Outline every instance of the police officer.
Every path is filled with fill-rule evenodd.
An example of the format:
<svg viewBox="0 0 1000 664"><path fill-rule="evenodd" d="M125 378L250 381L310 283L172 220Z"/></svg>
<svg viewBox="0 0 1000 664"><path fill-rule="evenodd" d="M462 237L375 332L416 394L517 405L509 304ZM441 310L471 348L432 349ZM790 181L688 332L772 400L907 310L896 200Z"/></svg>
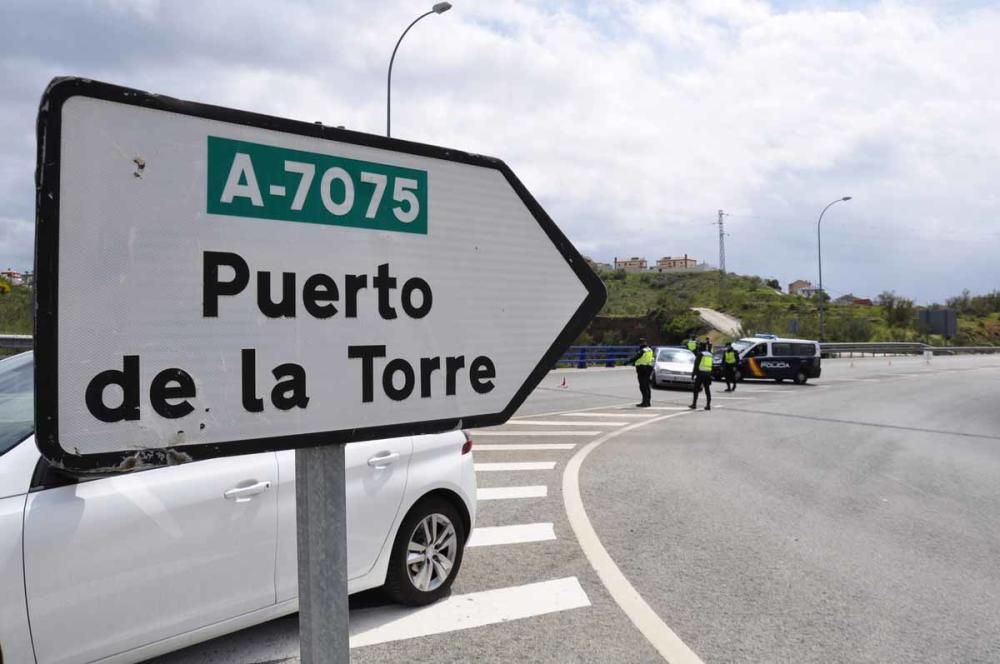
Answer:
<svg viewBox="0 0 1000 664"><path fill-rule="evenodd" d="M687 349L692 352L696 352L697 348L697 343L692 335L687 341L686 346Z"/></svg>
<svg viewBox="0 0 1000 664"><path fill-rule="evenodd" d="M731 343L728 343L723 354L723 369L725 380L727 385L726 392L733 392L736 388L736 371L738 363L738 356Z"/></svg>
<svg viewBox="0 0 1000 664"><path fill-rule="evenodd" d="M648 346L644 338L640 338L640 346L639 350L629 361L629 363L635 365L637 377L641 394L641 403L635 405L638 407L651 407L651 376L653 371L654 355L652 348Z"/></svg>
<svg viewBox="0 0 1000 664"><path fill-rule="evenodd" d="M699 393L703 386L706 396L706 403L705 410L711 410L711 397L710 386L712 379L713 357L711 351L711 345L707 343L698 344L692 375L694 382L692 404L688 405L691 410L697 408L697 401Z"/></svg>

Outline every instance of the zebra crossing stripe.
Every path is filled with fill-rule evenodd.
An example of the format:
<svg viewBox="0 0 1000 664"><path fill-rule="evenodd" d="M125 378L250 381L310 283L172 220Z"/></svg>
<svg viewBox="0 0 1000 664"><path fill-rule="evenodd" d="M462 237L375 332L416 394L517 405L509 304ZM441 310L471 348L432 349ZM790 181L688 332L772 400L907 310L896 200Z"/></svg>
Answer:
<svg viewBox="0 0 1000 664"><path fill-rule="evenodd" d="M534 523L492 527L475 527L465 546L469 548L526 543L552 540L556 539L553 523Z"/></svg>
<svg viewBox="0 0 1000 664"><path fill-rule="evenodd" d="M575 448L577 444L567 443L562 443L544 444L546 443L532 444L500 443L502 444L479 444L474 447L476 452L489 451L531 451L554 450L571 450Z"/></svg>
<svg viewBox="0 0 1000 664"><path fill-rule="evenodd" d="M532 436L555 437L569 436L586 437L591 437L599 435L601 431L506 431L484 430L475 430L471 432L474 439L475 438L486 436L509 437L523 437Z"/></svg>
<svg viewBox="0 0 1000 664"><path fill-rule="evenodd" d="M516 486L504 487L482 488L477 488L477 500L481 501L548 497L547 486L543 485L533 485L529 486Z"/></svg>
<svg viewBox="0 0 1000 664"><path fill-rule="evenodd" d="M475 472L487 472L520 471L551 470L555 468L556 462L552 461L544 461L540 462L508 462L486 463L474 463L474 468Z"/></svg>
<svg viewBox="0 0 1000 664"><path fill-rule="evenodd" d="M394 605L354 611L350 612L350 644L352 648L461 630L590 606L590 601L575 576L547 581L451 596L425 607L415 608Z"/></svg>

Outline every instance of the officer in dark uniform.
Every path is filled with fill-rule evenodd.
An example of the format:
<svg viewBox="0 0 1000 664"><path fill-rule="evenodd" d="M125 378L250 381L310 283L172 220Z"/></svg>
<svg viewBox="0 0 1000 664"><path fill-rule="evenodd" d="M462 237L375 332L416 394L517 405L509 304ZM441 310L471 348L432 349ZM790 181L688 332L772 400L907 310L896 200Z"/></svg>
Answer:
<svg viewBox="0 0 1000 664"><path fill-rule="evenodd" d="M712 380L713 357L711 351L711 345L707 343L698 344L692 375L694 380L692 404L688 405L690 409L696 409L699 392L704 388L706 399L706 403L705 410L711 410L711 396L710 387Z"/></svg>
<svg viewBox="0 0 1000 664"><path fill-rule="evenodd" d="M629 359L628 363L635 365L641 396L641 402L635 407L651 407L651 378L653 370L654 358L654 354L652 348L647 345L645 338L640 338L640 347L637 353Z"/></svg>
<svg viewBox="0 0 1000 664"><path fill-rule="evenodd" d="M733 392L736 388L736 372L738 364L738 356L731 343L728 343L723 354L723 371L725 380L727 385L726 392Z"/></svg>

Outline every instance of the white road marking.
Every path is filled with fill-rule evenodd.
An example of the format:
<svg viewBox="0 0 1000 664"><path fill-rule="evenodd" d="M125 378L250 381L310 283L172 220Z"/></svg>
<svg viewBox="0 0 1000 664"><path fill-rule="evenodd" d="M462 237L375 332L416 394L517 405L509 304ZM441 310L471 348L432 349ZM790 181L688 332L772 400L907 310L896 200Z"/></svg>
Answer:
<svg viewBox="0 0 1000 664"><path fill-rule="evenodd" d="M547 450L570 450L576 447L576 444L570 443L565 443L543 444L481 444L473 446L476 452L487 451L516 451Z"/></svg>
<svg viewBox="0 0 1000 664"><path fill-rule="evenodd" d="M477 500L481 501L530 498L542 498L548 496L547 486L543 485L533 485L531 486L522 486L483 488L477 488Z"/></svg>
<svg viewBox="0 0 1000 664"><path fill-rule="evenodd" d="M591 412L587 413L581 412L574 412L572 413L562 413L561 416L566 417L598 417L621 418L645 418L656 417L656 415L652 413L635 413L613 412Z"/></svg>
<svg viewBox="0 0 1000 664"><path fill-rule="evenodd" d="M586 437L600 435L600 431L512 431L480 430L474 430L470 433L474 439L483 436L519 437L536 436L547 436L551 437L556 436L582 436Z"/></svg>
<svg viewBox="0 0 1000 664"><path fill-rule="evenodd" d="M651 406L646 408L647 410L660 411L678 411L685 410L688 408L685 406Z"/></svg>
<svg viewBox="0 0 1000 664"><path fill-rule="evenodd" d="M561 579L447 597L429 606L414 609L395 605L352 611L349 616L350 644L352 648L466 629L590 606L590 602L575 576Z"/></svg>
<svg viewBox="0 0 1000 664"><path fill-rule="evenodd" d="M527 414L511 418L513 420L519 420L532 417L547 417L568 414L582 413L583 412L610 409L622 407L633 404L634 402L611 404L580 409L576 409L546 412L542 413Z"/></svg>
<svg viewBox="0 0 1000 664"><path fill-rule="evenodd" d="M547 426L587 426L591 427L598 426L602 427L623 426L629 424L629 422L621 421L610 422L602 421L570 421L548 420L534 420L527 419L523 420L508 420L504 426L510 425Z"/></svg>
<svg viewBox="0 0 1000 664"><path fill-rule="evenodd" d="M622 434L645 425L684 415L687 413L673 413L658 418L647 420L607 433L580 449L570 460L563 474L563 495L565 507L570 524L582 549L604 585L618 605L661 656L671 664L703 664L701 660L653 610L630 583L603 546L588 517L580 494L579 477L580 467L589 453L605 442Z"/></svg>
<svg viewBox="0 0 1000 664"><path fill-rule="evenodd" d="M545 461L543 462L513 462L491 463L474 463L474 468L475 472L523 471L546 470L553 470L557 462L551 461Z"/></svg>
<svg viewBox="0 0 1000 664"><path fill-rule="evenodd" d="M467 548L547 541L556 539L552 523L534 523L492 527L476 527L473 531L466 544Z"/></svg>

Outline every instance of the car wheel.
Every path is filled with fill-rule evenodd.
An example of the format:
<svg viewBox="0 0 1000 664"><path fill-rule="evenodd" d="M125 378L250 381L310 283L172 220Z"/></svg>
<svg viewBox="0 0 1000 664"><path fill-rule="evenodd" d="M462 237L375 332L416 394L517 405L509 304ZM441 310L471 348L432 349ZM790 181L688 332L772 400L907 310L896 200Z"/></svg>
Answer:
<svg viewBox="0 0 1000 664"><path fill-rule="evenodd" d="M796 375L794 379L795 384L802 385L806 383L809 377L804 373L806 372L800 370Z"/></svg>
<svg viewBox="0 0 1000 664"><path fill-rule="evenodd" d="M461 565L466 539L463 523L455 507L445 500L437 497L431 497L420 501L412 508L400 527L394 543L386 579L385 589L390 598L402 605L420 606L433 603L448 593Z"/></svg>

